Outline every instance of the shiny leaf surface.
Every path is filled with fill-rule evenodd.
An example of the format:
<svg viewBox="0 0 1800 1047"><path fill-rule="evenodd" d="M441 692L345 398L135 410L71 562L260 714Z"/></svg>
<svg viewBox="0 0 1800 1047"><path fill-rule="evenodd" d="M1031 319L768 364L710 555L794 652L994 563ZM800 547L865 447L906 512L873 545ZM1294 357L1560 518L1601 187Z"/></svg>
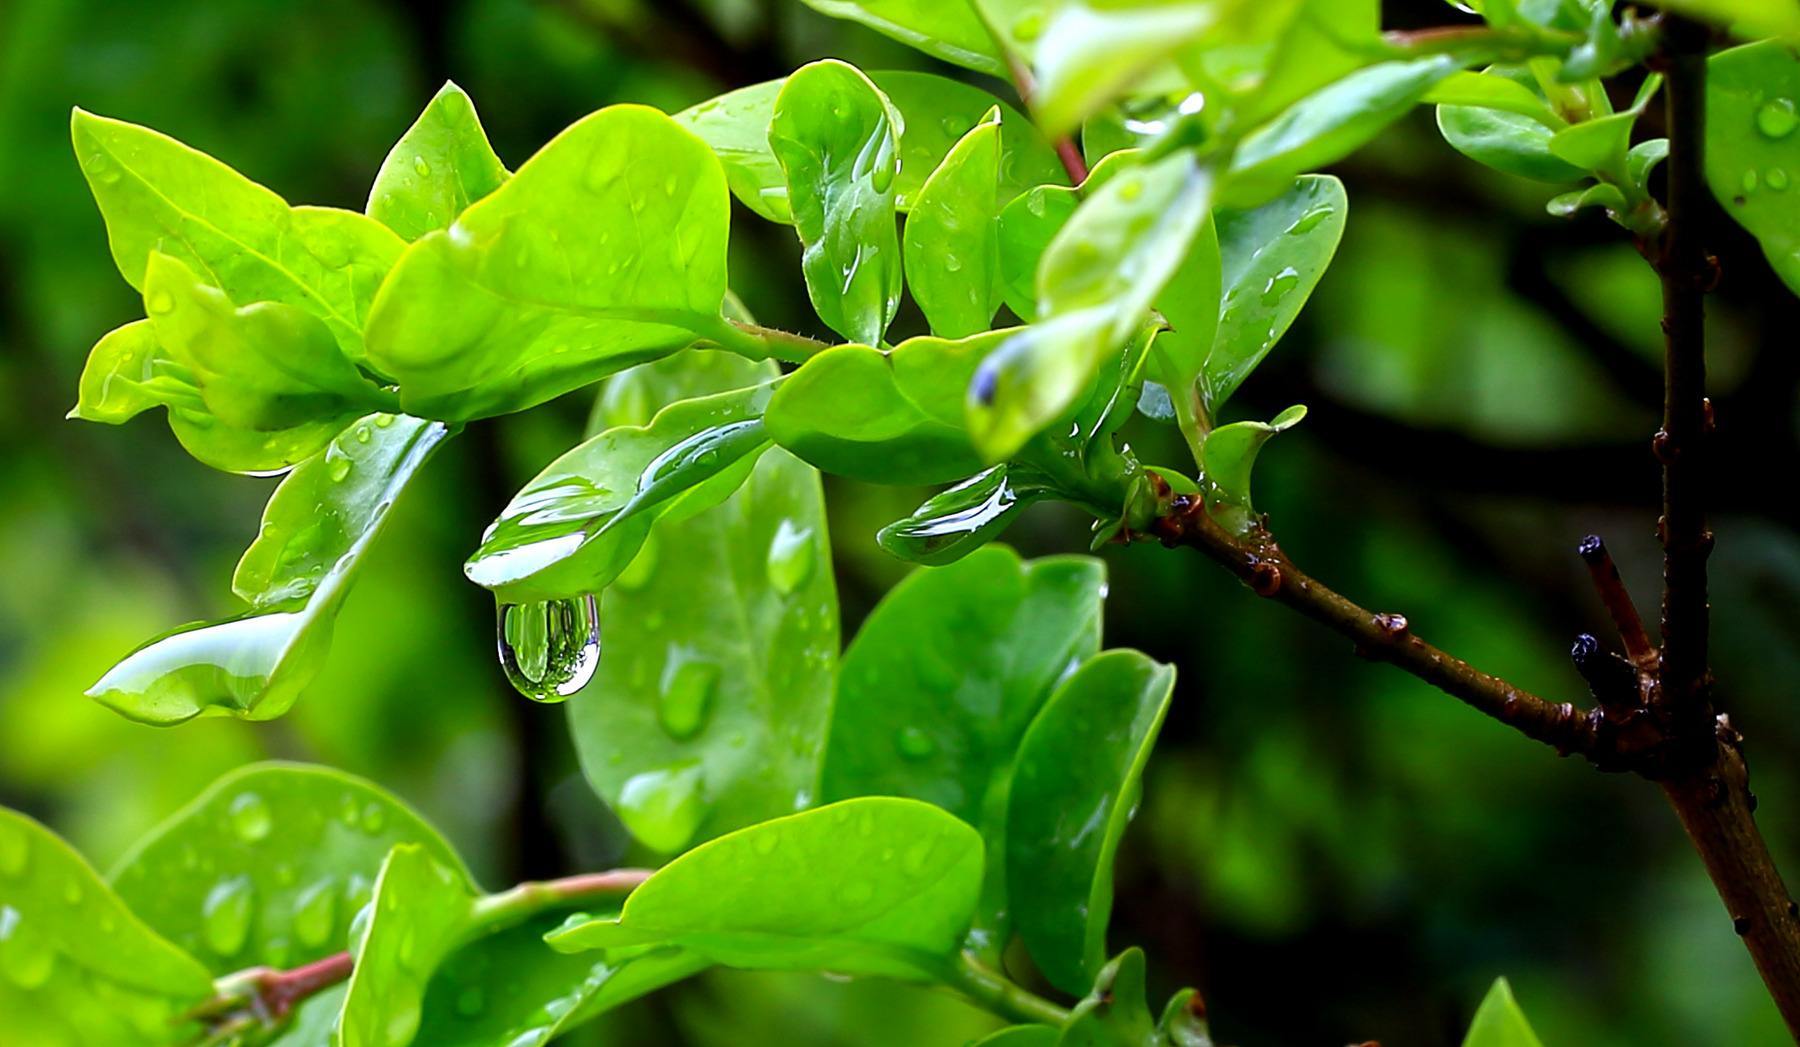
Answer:
<svg viewBox="0 0 1800 1047"><path fill-rule="evenodd" d="M447 81L392 149L377 172L365 212L409 241L448 226L471 204L495 191L509 175L490 145L470 97L456 84Z"/></svg>
<svg viewBox="0 0 1800 1047"><path fill-rule="evenodd" d="M1707 182L1723 209L1759 241L1772 267L1790 289L1800 294L1800 225L1794 221L1795 204L1787 189L1800 171L1800 60L1785 43L1770 41L1733 48L1709 59L1706 122L1705 170Z"/></svg>
<svg viewBox="0 0 1800 1047"><path fill-rule="evenodd" d="M936 336L959 338L987 331L1001 302L998 221L1001 204L999 180L1000 146L998 108L961 139L926 181L907 219L904 232L904 265L907 283Z"/></svg>

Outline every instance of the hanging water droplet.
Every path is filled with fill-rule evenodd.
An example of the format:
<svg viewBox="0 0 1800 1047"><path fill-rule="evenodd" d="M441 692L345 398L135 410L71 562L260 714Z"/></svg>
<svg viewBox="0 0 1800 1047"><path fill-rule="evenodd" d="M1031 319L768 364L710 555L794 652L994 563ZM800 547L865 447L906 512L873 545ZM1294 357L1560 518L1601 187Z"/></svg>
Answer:
<svg viewBox="0 0 1800 1047"><path fill-rule="evenodd" d="M254 843L267 837L272 829L272 816L268 805L258 794L246 792L233 799L229 809L229 821L236 835L246 843Z"/></svg>
<svg viewBox="0 0 1800 1047"><path fill-rule="evenodd" d="M676 740L689 740L703 727L708 716L719 673L716 665L691 659L678 661L672 660L665 670L659 705L659 718L665 730Z"/></svg>
<svg viewBox="0 0 1800 1047"><path fill-rule="evenodd" d="M813 537L810 529L797 527L791 520L782 520L772 540L767 557L767 576L770 583L780 594L789 595L798 590L811 576L815 558Z"/></svg>
<svg viewBox="0 0 1800 1047"><path fill-rule="evenodd" d="M523 696L538 702L561 702L578 691L591 679L597 667L601 651L599 610L595 595L589 594L580 597L500 606L498 610L497 643L500 662L510 682Z"/></svg>
<svg viewBox="0 0 1800 1047"><path fill-rule="evenodd" d="M11 878L20 876L28 867L30 856L30 841L23 827L13 822L6 816L0 814L0 875Z"/></svg>
<svg viewBox="0 0 1800 1047"><path fill-rule="evenodd" d="M293 915L293 928L302 943L309 947L319 947L327 941L336 924L336 886L331 880L325 880L311 886L300 894L295 903Z"/></svg>
<svg viewBox="0 0 1800 1047"><path fill-rule="evenodd" d="M53 946L26 923L18 910L10 906L0 906L0 966L9 981L23 989L33 989L46 983L54 971L57 955Z"/></svg>
<svg viewBox="0 0 1800 1047"><path fill-rule="evenodd" d="M911 760L918 760L926 758L934 754L937 747L935 741L921 728L909 725L897 732L895 742L898 752L904 757Z"/></svg>
<svg viewBox="0 0 1800 1047"><path fill-rule="evenodd" d="M689 762L638 774L627 780L621 788L617 809L620 819L636 838L652 849L665 854L682 850L693 837L706 811L702 796L703 772L698 762Z"/></svg>
<svg viewBox="0 0 1800 1047"><path fill-rule="evenodd" d="M203 904L202 915L203 936L208 946L221 957L234 957L244 946L249 935L254 890L247 877L238 877L218 883L209 892Z"/></svg>
<svg viewBox="0 0 1800 1047"><path fill-rule="evenodd" d="M1776 97L1764 102L1756 114L1756 124L1758 131L1766 137L1773 139L1782 139L1793 133L1800 124L1800 113L1797 113L1794 101L1784 97Z"/></svg>

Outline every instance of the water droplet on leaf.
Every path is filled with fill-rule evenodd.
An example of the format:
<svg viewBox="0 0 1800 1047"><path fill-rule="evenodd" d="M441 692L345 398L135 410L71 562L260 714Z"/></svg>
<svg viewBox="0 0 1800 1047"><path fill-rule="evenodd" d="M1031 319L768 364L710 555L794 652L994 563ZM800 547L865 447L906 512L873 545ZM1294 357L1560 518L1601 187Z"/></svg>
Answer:
<svg viewBox="0 0 1800 1047"><path fill-rule="evenodd" d="M909 725L897 731L895 743L898 751L906 759L917 760L926 758L936 753L936 742L921 728Z"/></svg>
<svg viewBox="0 0 1800 1047"><path fill-rule="evenodd" d="M703 770L696 761L638 774L627 780L621 789L617 810L620 819L636 838L652 849L664 853L672 853L683 849L694 836L706 811L702 796Z"/></svg>
<svg viewBox="0 0 1800 1047"><path fill-rule="evenodd" d="M659 707L659 717L665 730L676 740L688 740L700 731L708 716L719 672L715 664L689 659L671 663L665 671Z"/></svg>
<svg viewBox="0 0 1800 1047"><path fill-rule="evenodd" d="M0 966L9 981L23 989L33 989L46 983L54 971L57 955L53 946L26 923L18 910L10 906L0 906Z"/></svg>
<svg viewBox="0 0 1800 1047"><path fill-rule="evenodd" d="M254 890L250 882L246 877L238 877L218 883L207 895L202 910L202 928L204 939L209 947L222 958L236 955L245 946L250 928Z"/></svg>
<svg viewBox="0 0 1800 1047"><path fill-rule="evenodd" d="M770 544L767 562L767 576L771 585L782 595L791 595L807 582L814 568L814 544L811 530L799 527L789 520L782 520Z"/></svg>
<svg viewBox="0 0 1800 1047"><path fill-rule="evenodd" d="M330 936L336 921L336 886L332 881L326 880L313 885L300 894L296 901L293 916L294 931L303 943L311 948L323 945Z"/></svg>
<svg viewBox="0 0 1800 1047"><path fill-rule="evenodd" d="M1796 127L1800 127L1800 113L1797 113L1794 101L1784 97L1777 97L1765 101L1756 113L1756 125L1759 132L1766 137L1773 139L1785 138L1794 132Z"/></svg>
<svg viewBox="0 0 1800 1047"><path fill-rule="evenodd" d="M233 799L229 809L229 819L234 832L243 841L253 843L266 838L272 829L272 816L268 805L258 794L246 792Z"/></svg>

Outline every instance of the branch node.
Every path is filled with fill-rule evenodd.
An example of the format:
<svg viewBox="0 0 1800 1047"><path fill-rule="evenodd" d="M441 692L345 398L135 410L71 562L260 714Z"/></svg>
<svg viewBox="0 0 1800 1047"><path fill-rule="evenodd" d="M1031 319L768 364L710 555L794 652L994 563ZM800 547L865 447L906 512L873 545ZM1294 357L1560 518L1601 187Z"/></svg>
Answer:
<svg viewBox="0 0 1800 1047"><path fill-rule="evenodd" d="M1279 592L1283 581L1280 566L1269 560L1256 558L1251 561L1246 580L1252 590L1261 597L1273 597Z"/></svg>

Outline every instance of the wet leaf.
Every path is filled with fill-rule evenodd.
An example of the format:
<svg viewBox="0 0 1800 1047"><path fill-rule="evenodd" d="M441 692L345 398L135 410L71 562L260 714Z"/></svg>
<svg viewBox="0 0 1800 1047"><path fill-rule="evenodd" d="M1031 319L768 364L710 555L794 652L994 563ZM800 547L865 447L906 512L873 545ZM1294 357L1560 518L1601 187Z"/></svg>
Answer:
<svg viewBox="0 0 1800 1047"><path fill-rule="evenodd" d="M518 493L484 535L482 545L464 567L468 577L508 602L567 598L600 591L625 570L648 537L653 521L667 513L681 519L709 508L730 496L749 474L770 439L761 419L777 383L764 382L741 389L678 401L660 411L648 426L616 426L596 435L552 462Z"/></svg>
<svg viewBox="0 0 1800 1047"><path fill-rule="evenodd" d="M836 663L838 614L820 486L815 472L782 450L765 452L741 488L723 503L688 520L660 519L637 557L601 598L606 650L594 680L568 702L570 726L584 774L642 844L663 853L680 851L696 841L808 805L815 791ZM770 377L774 369L720 353L688 353L612 380L601 422L641 421L628 405L656 403L733 388Z"/></svg>
<svg viewBox="0 0 1800 1047"><path fill-rule="evenodd" d="M1800 61L1785 42L1769 41L1730 49L1709 58L1706 116L1705 171L1708 184L1723 208L1760 242L1772 267L1790 289L1800 294L1800 226L1793 221L1796 205L1787 188L1800 174Z"/></svg>
<svg viewBox="0 0 1800 1047"><path fill-rule="evenodd" d="M226 165L153 130L76 109L71 123L75 152L106 222L113 256L126 281L142 292L150 252L159 251L204 274L234 302L275 302L300 308L324 321L346 355L355 360L362 356L364 322L378 287L399 256L404 242L376 221L354 212L315 207L290 207L279 195L249 180Z"/></svg>
<svg viewBox="0 0 1800 1047"><path fill-rule="evenodd" d="M770 146L785 172L789 203L803 247L802 266L813 307L825 324L853 342L878 345L898 306L903 276L895 214L895 179L900 167L901 118L878 88L852 66L833 60L811 63L790 75L778 95L769 127Z"/></svg>
<svg viewBox="0 0 1800 1047"><path fill-rule="evenodd" d="M995 954L1008 940L1004 869L1006 790L1021 737L1061 676L1098 651L1105 572L1101 562L1087 557L1054 557L1024 562L1010 549L990 545L947 567L917 570L889 592L866 620L843 658L822 783L822 797L827 801L862 795L904 796L932 803L979 829L987 843L988 865L983 900L972 940Z"/></svg>
<svg viewBox="0 0 1800 1047"><path fill-rule="evenodd" d="M176 1043L199 1032L197 1027L180 1021L183 1014L211 994L211 978L203 966L140 919L66 843L34 819L0 807L0 1025L9 1044L65 1044L71 1047L122 1047Z"/></svg>
<svg viewBox="0 0 1800 1047"><path fill-rule="evenodd" d="M1034 114L1047 135L1055 137L1070 133L1086 117L1133 86L1175 52L1216 24L1225 5L1213 0L1180 0L1164 3L1137 2L1092 4L1079 0L1054 5L1053 12L1034 48Z"/></svg>
<svg viewBox="0 0 1800 1047"><path fill-rule="evenodd" d="M781 384L768 408L767 426L776 443L823 471L871 482L894 484L942 483L970 475L983 465L967 435L964 400L969 383L983 358L1012 333L997 330L958 341L929 337L912 338L885 352L860 345L835 346L811 358Z"/></svg>
<svg viewBox="0 0 1800 1047"><path fill-rule="evenodd" d="M407 1047L419 1028L426 991L436 966L470 929L476 893L459 861L446 862L422 844L402 843L392 848L381 866L360 938L351 942L354 964L333 1040L334 1047Z"/></svg>
<svg viewBox="0 0 1800 1047"><path fill-rule="evenodd" d="M877 536L878 545L897 557L915 563L938 566L953 563L998 537L1031 504L1054 493L1053 488L1035 478L1035 471L1012 462L991 468L929 498L908 516L882 527Z"/></svg>
<svg viewBox="0 0 1800 1047"><path fill-rule="evenodd" d="M1518 1006L1506 978L1497 978L1480 1005L1463 1042L1463 1047L1543 1047Z"/></svg>
<svg viewBox="0 0 1800 1047"><path fill-rule="evenodd" d="M617 920L597 920L550 936L551 945L566 951L678 945L724 965L755 969L817 970L935 981L952 961L974 909L982 877L982 843L976 831L938 808L906 798L871 797L850 800L756 825L702 845L665 866L631 894Z"/></svg>
<svg viewBox="0 0 1800 1047"><path fill-rule="evenodd" d="M658 358L722 329L729 203L723 174L707 147L662 114L641 106L621 105L600 110L562 131L498 189L468 208L448 229L425 234L406 250L371 309L368 327L369 363L401 384L401 402L410 413L458 421L521 410L645 360Z"/></svg>
<svg viewBox="0 0 1800 1047"><path fill-rule="evenodd" d="M329 648L334 620L366 550L382 530L387 510L448 432L442 424L403 416L375 414L351 424L286 477L271 498L257 540L246 553L233 587L252 605L248 613L216 622L190 624L146 643L120 661L89 689L88 695L132 719L155 724L175 724L209 711L260 720L285 713L319 669Z"/></svg>
<svg viewBox="0 0 1800 1047"><path fill-rule="evenodd" d="M803 0L808 6L828 16L854 21L944 61L1004 78L1008 74L1005 57L984 23L979 5L983 0L811 0Z"/></svg>
<svg viewBox="0 0 1800 1047"><path fill-rule="evenodd" d="M1112 860L1137 803L1142 772L1169 704L1175 671L1135 651L1116 650L1091 658L1059 687L1026 732L1018 754L1008 800L1006 832L1007 891L1018 933L1048 980L1065 991L1081 992L1100 974L1113 895Z"/></svg>
<svg viewBox="0 0 1800 1047"><path fill-rule="evenodd" d="M509 175L490 145L470 97L456 84L447 81L386 157L373 183L365 212L409 241L448 226L472 203L495 191Z"/></svg>
<svg viewBox="0 0 1800 1047"><path fill-rule="evenodd" d="M106 334L91 350L79 381L77 405L69 412L69 417L108 424L120 424L155 406L169 406L204 412L205 406L192 373L161 348L150 319L130 322Z"/></svg>
<svg viewBox="0 0 1800 1047"><path fill-rule="evenodd" d="M1446 141L1461 154L1503 173L1550 183L1569 183L1583 178L1582 169L1555 155L1551 147L1552 136L1568 125L1542 97L1528 68L1517 66L1492 68L1482 73L1458 72L1435 86L1426 100L1438 102L1437 123Z"/></svg>
<svg viewBox="0 0 1800 1047"><path fill-rule="evenodd" d="M904 226L904 260L907 283L936 336L960 338L987 331L1002 301L997 219L1002 205L999 182L1000 145L998 108L994 109L954 147L926 182Z"/></svg>
<svg viewBox="0 0 1800 1047"><path fill-rule="evenodd" d="M1073 189L1060 186L1039 186L1026 191L1004 206L1000 215L997 237L1005 303L1018 315L1029 322L1037 318L1037 269L1043 254L1058 233L1074 214L1081 201L1081 194Z"/></svg>
<svg viewBox="0 0 1800 1047"><path fill-rule="evenodd" d="M1226 514L1228 525L1241 529L1253 518L1254 510L1250 495L1251 472L1261 447L1275 435L1297 425L1307 414L1305 406L1295 405L1282 412L1268 423L1244 421L1221 426L1207 435L1203 448L1202 461L1204 475L1214 488L1213 493L1234 510Z"/></svg>

